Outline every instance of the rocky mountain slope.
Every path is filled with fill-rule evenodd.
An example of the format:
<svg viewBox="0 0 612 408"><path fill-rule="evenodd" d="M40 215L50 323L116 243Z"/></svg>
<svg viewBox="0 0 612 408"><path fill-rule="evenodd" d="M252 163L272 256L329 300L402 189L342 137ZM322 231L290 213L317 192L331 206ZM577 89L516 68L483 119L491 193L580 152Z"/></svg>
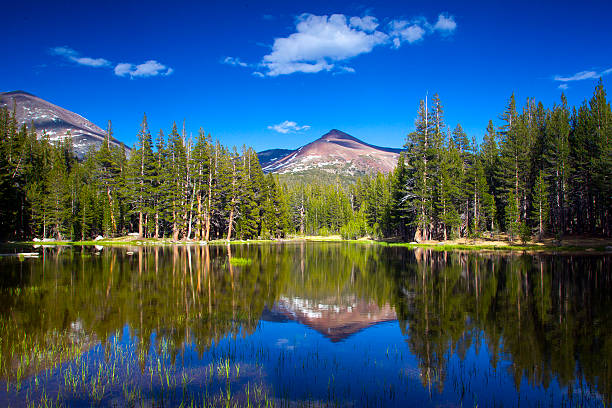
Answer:
<svg viewBox="0 0 612 408"><path fill-rule="evenodd" d="M285 149L270 149L257 153L259 159L260 165L264 168L268 166L282 158L296 151L295 150Z"/></svg>
<svg viewBox="0 0 612 408"><path fill-rule="evenodd" d="M33 123L39 136L45 132L52 142L65 138L69 131L72 138L75 154L81 159L92 146L99 147L106 137L106 132L82 116L53 104L24 91L14 91L10 92L0 93L0 107L6 107L11 111L15 110L16 115L19 125L26 123L27 127ZM120 142L113 138L110 142L119 147Z"/></svg>
<svg viewBox="0 0 612 408"><path fill-rule="evenodd" d="M340 130L334 129L318 139L293 151L289 151L286 155L273 159L280 149L270 150L259 153L260 159L264 172L280 174L307 174L326 173L351 177L380 172L386 173L392 171L397 163L401 149L387 148L370 145Z"/></svg>

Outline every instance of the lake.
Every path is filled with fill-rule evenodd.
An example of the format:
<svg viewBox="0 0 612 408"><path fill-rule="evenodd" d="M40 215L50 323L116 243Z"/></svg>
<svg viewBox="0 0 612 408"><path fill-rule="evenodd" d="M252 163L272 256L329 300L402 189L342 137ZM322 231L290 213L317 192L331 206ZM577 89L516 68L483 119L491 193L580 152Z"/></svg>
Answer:
<svg viewBox="0 0 612 408"><path fill-rule="evenodd" d="M488 252L448 252L358 243L243 244L227 246L53 247L36 249L39 258L1 257L0 267L0 406L200 406L377 407L400 406L609 406L612 401L612 255L599 253L571 254L531 254Z"/></svg>

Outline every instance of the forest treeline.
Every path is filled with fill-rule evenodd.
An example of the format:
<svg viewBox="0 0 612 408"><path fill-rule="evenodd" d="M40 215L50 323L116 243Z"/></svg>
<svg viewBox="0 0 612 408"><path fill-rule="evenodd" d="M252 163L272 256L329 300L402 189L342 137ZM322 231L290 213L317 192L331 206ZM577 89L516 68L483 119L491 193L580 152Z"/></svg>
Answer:
<svg viewBox="0 0 612 408"><path fill-rule="evenodd" d="M507 232L510 239L540 237L546 234L558 237L568 234L582 234L611 235L612 187L612 114L603 84L599 81L590 100L586 100L578 107L569 107L563 93L560 102L547 109L530 97L519 112L514 95L509 98L498 128L490 119L482 143L468 137L460 124L451 131L445 122L442 102L437 95L420 103L414 131L407 136L405 148L393 173L363 178L349 187L296 185L288 190L294 224L300 226L308 234L323 232L340 233L348 239L366 235L377 237L400 237L406 240L444 239L462 237L476 237L488 232Z"/></svg>
<svg viewBox="0 0 612 408"><path fill-rule="evenodd" d="M405 148L393 173L365 176L355 183L281 182L272 175L264 175L254 150L245 147L239 152L216 143L202 129L193 140L174 124L167 138L161 129L154 142L144 116L135 146L127 158L124 148L111 146L112 129L109 122L107 138L98 151L92 149L81 162L73 156L70 136L54 146L46 136L37 139L34 127L18 126L13 113L5 109L0 112L0 236L5 239L48 237L71 240L136 233L143 237L186 239L276 238L296 234L341 234L344 238L373 237L396 237L406 240L447 239L461 237L474 237L493 232L507 232L511 240L551 235L580 234L611 235L612 185L612 114L601 79L590 98L577 107L570 107L563 93L560 101L549 108L529 97L520 111L512 94L496 128L491 119L481 144L470 138L458 123L452 131L445 122L443 104L437 95L420 103L414 131L407 136Z"/></svg>
<svg viewBox="0 0 612 408"><path fill-rule="evenodd" d="M134 233L147 238L196 239L282 237L288 229L287 205L282 201L284 196L272 176L263 174L255 151L246 147L239 153L212 141L211 136L200 130L195 140L186 136L185 131L179 132L175 123L167 137L160 129L154 143L144 115L135 146L127 157L125 148L111 145L112 129L109 121L106 139L97 150L91 149L82 161L75 159L70 137L63 138L59 143L50 143L48 137L37 138L35 128L24 125L18 128L14 113L4 110L0 115L0 178L0 220L1 234L6 239L21 239L33 237L50 237L55 239L84 240L98 236L111 237Z"/></svg>

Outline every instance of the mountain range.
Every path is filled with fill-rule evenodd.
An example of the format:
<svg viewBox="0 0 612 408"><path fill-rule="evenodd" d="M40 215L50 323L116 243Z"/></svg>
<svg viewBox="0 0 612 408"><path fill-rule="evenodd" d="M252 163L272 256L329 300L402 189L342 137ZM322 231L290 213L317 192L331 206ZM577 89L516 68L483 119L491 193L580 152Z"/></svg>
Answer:
<svg viewBox="0 0 612 408"><path fill-rule="evenodd" d="M303 179L307 181L315 178L322 181L329 180L339 177L346 179L354 179L364 174L388 173L396 166L401 149L381 147L368 144L340 130L333 129L318 139L294 150L286 149L270 149L257 153L264 172L278 174L286 178ZM52 143L71 135L76 156L82 158L91 147L98 148L107 136L105 131L82 116L23 91L0 92L0 106L15 112L18 124L34 125L39 136L46 134ZM112 137L111 143L116 146L120 146L121 142ZM125 149L129 154L129 146Z"/></svg>
<svg viewBox="0 0 612 408"><path fill-rule="evenodd" d="M34 124L39 137L45 132L51 142L56 142L70 134L74 148L77 157L82 158L91 147L99 148L106 137L106 132L82 116L44 100L32 94L22 91L14 91L10 92L0 93L0 108L5 107L15 112L17 121L20 126L25 123L28 127ZM113 137L110 142L117 147L121 143Z"/></svg>

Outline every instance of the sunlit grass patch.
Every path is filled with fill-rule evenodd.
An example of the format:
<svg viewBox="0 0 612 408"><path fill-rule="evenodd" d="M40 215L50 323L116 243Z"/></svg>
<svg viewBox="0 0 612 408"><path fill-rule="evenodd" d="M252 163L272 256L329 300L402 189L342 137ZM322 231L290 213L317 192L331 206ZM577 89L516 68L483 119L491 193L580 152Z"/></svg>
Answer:
<svg viewBox="0 0 612 408"><path fill-rule="evenodd" d="M234 257L230 258L230 264L234 266L246 266L251 265L252 261L252 259L246 258L237 257Z"/></svg>

